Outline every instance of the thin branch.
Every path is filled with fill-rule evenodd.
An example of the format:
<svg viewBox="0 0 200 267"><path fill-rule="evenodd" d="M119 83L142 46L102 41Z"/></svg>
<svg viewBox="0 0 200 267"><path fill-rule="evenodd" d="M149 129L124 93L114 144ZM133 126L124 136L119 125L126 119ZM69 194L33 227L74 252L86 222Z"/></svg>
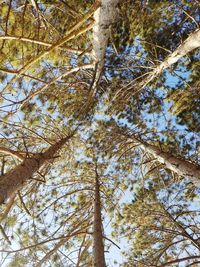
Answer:
<svg viewBox="0 0 200 267"><path fill-rule="evenodd" d="M16 195L16 194L17 193L13 194L14 195L10 197L6 205L6 207L3 213L0 214L0 222L2 222L6 217L7 219L7 216L11 209L14 203Z"/></svg>
<svg viewBox="0 0 200 267"><path fill-rule="evenodd" d="M0 231L4 237L6 241L7 241L10 246L11 244L11 240L10 242L9 238L6 233L4 229L0 223Z"/></svg>
<svg viewBox="0 0 200 267"><path fill-rule="evenodd" d="M11 41L13 40L25 42L29 42L34 44L38 44L46 47L50 47L54 44L51 43L39 40L38 40L31 38L20 36L7 35L3 36L0 36L0 40L11 40ZM75 49L68 47L64 45L65 46L61 46L57 48L62 49L72 53L81 54L83 53L90 54L89 52L79 49Z"/></svg>
<svg viewBox="0 0 200 267"><path fill-rule="evenodd" d="M10 155L16 157L17 159L24 160L24 156L21 154L26 154L26 152L15 151L11 149L4 147L0 147L0 153L2 152L6 154L6 155Z"/></svg>
<svg viewBox="0 0 200 267"><path fill-rule="evenodd" d="M162 267L173 264L174 263L178 263L184 261L195 259L196 259L200 258L200 256L190 256L186 257L178 259L173 260L165 263L159 266L160 267Z"/></svg>
<svg viewBox="0 0 200 267"><path fill-rule="evenodd" d="M71 69L67 71L63 74L59 75L61 76L56 77L53 79L48 83L43 86L35 91L35 92L31 94L24 99L19 102L21 103L20 108L21 108L31 99L35 96L47 89L49 86L53 84L57 81L75 72L78 72L80 70L89 69L93 68L93 64L84 64L86 65L79 66Z"/></svg>
<svg viewBox="0 0 200 267"><path fill-rule="evenodd" d="M49 47L46 51L42 52L34 58L29 60L20 70L18 74L10 80L10 81L4 88L1 93L1 94L5 91L9 89L12 84L13 83L23 74L32 66L44 57L54 50L54 49L59 47L68 41L75 38L91 29L92 28L94 23L93 22L86 26L81 29L79 29L93 14L100 4L99 2L95 2L89 10L77 24L70 29L65 37Z"/></svg>
<svg viewBox="0 0 200 267"><path fill-rule="evenodd" d="M18 190L18 195L23 208L24 208L24 209L29 216L31 216L31 214L27 207L26 206L23 200L23 198Z"/></svg>
<svg viewBox="0 0 200 267"><path fill-rule="evenodd" d="M103 236L105 239L109 241L119 249L121 249L116 243L107 237L105 236Z"/></svg>

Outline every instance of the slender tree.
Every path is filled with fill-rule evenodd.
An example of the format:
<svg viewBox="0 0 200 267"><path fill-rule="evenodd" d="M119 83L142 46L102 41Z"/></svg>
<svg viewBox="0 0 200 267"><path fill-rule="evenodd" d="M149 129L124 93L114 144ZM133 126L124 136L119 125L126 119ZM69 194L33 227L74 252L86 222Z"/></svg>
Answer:
<svg viewBox="0 0 200 267"><path fill-rule="evenodd" d="M103 228L101 214L101 203L100 190L99 177L98 172L96 167L95 172L95 185L94 204L94 220L93 224L94 224L93 228L94 250L94 266L97 267L104 267L106 266L105 262L104 249L103 232Z"/></svg>
<svg viewBox="0 0 200 267"><path fill-rule="evenodd" d="M8 267L42 266L95 266L99 267L116 265L133 267L198 266L200 245L199 240L199 215L198 204L199 200L200 172L198 161L199 125L199 87L200 7L198 1L151 1L129 0L125 1L111 0L90 1L4 0L0 5L0 202L0 236L1 252L0 265ZM69 135L69 130L76 129L76 134ZM112 257L115 246L116 256Z"/></svg>

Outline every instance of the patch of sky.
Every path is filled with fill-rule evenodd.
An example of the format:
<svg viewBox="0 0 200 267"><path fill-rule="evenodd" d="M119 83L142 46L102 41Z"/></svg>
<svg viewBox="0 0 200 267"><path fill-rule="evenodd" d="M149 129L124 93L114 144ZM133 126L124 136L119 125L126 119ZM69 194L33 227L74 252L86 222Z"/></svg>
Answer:
<svg viewBox="0 0 200 267"><path fill-rule="evenodd" d="M147 113L145 110L141 111L142 117L145 121L148 127L151 128L157 128L159 132L160 131L164 131L167 127L179 131L186 131L187 129L186 125L181 125L177 123L176 115L175 115L170 112L170 108L172 107L174 101L170 101L166 98L168 90L171 88L176 88L180 82L180 77L181 79L181 83L183 83L189 79L191 73L181 66L178 71L176 71L177 75L172 74L169 70L166 70L165 73L166 78L165 80L164 87L162 88L158 88L155 90L155 94L158 98L163 100L162 110L161 112ZM192 134L194 133L190 133L190 135ZM167 90L165 89L168 88Z"/></svg>
<svg viewBox="0 0 200 267"><path fill-rule="evenodd" d="M146 60L146 55L147 55L144 50L142 44L142 40L139 36L134 39L134 43L129 46L128 44L124 49L122 53L118 54L115 50L112 45L108 46L106 52L105 73L106 77L110 80L119 75L125 75L126 77L126 82L128 78L129 79L133 79L133 75L135 75L140 72L140 67L145 64L144 63ZM113 55L115 55L114 59Z"/></svg>

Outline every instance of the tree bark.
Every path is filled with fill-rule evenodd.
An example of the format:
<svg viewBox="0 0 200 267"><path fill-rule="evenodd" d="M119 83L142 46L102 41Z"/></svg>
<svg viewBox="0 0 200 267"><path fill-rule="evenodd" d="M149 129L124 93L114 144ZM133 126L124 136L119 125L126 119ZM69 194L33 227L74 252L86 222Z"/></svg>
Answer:
<svg viewBox="0 0 200 267"><path fill-rule="evenodd" d="M170 153L164 152L155 146L140 140L136 140L140 143L140 147L145 151L155 157L157 161L164 164L167 168L181 176L186 177L188 177L191 181L193 183L198 187L200 187L200 166L181 158L179 158L175 156Z"/></svg>
<svg viewBox="0 0 200 267"><path fill-rule="evenodd" d="M157 66L149 76L147 79L145 84L148 83L160 74L162 73L162 71L166 69L190 52L199 47L200 47L200 30L198 29L189 35L189 36L183 43L179 45L179 47L166 58L162 63Z"/></svg>
<svg viewBox="0 0 200 267"><path fill-rule="evenodd" d="M25 184L26 181L48 160L53 158L59 149L63 148L62 147L67 141L70 137L65 137L49 147L45 152L36 154L32 157L28 158L25 158L22 163L15 168L4 175L0 176L0 204L3 204L6 200L6 199L10 197Z"/></svg>
<svg viewBox="0 0 200 267"><path fill-rule="evenodd" d="M120 0L101 0L99 8L95 11L93 16L95 23L93 27L93 36L92 47L93 45L92 54L94 59L94 63L95 69L92 83L90 87L89 91L88 99L85 105L82 107L81 112L85 116L94 104L94 99L96 95L98 89L98 85L101 79L101 77L104 67L105 58L105 54L110 34L110 27L115 21L117 16L117 12L116 7L119 1Z"/></svg>
<svg viewBox="0 0 200 267"><path fill-rule="evenodd" d="M144 89L145 86L147 85L156 78L166 69L190 52L199 47L200 47L200 30L198 29L189 35L189 37L182 43L179 46L175 51L168 55L169 56L164 59L164 61L154 68L155 69L148 74L147 74L146 78L143 79L139 82L135 82L128 87L127 86L127 90L132 92L134 94ZM117 94L118 95L119 95L122 89L120 89Z"/></svg>
<svg viewBox="0 0 200 267"><path fill-rule="evenodd" d="M94 16L95 24L93 28L93 43L92 41L93 48L92 52L94 59L95 63L97 64L96 71L91 91L93 92L92 95L94 97L97 88L96 88L101 77L101 74L103 70L104 66L104 62L105 52L107 47L108 41L110 34L110 26L114 23L117 16L117 14L116 7L119 1L120 0L101 0L101 6L94 12Z"/></svg>
<svg viewBox="0 0 200 267"><path fill-rule="evenodd" d="M101 209L100 190L99 180L98 175L96 170L95 183L95 192L94 209L94 213L93 232L93 238L94 246L93 244L94 267L106 267L104 252L103 234L102 227Z"/></svg>
<svg viewBox="0 0 200 267"><path fill-rule="evenodd" d="M157 267L161 267L168 266L166 265L172 266L173 263L177 263L190 260L196 259L200 258L200 256L195 255L193 256L188 256L183 258L175 259L171 261L165 263ZM191 265L186 265L189 266Z"/></svg>
<svg viewBox="0 0 200 267"><path fill-rule="evenodd" d="M190 52L199 47L200 47L200 30L198 29L189 35L189 37L173 52L156 68L157 69L153 71L156 73L159 73L170 66L175 63L181 58Z"/></svg>
<svg viewBox="0 0 200 267"><path fill-rule="evenodd" d="M178 157L169 152L165 152L160 149L156 146L148 143L144 141L139 137L128 131L124 128L121 128L117 126L115 130L115 134L119 134L120 139L120 135L125 137L126 141L140 147L141 149L154 157L156 161L165 165L167 168L181 176L189 178L191 182L195 184L198 187L200 187L200 165L180 157Z"/></svg>

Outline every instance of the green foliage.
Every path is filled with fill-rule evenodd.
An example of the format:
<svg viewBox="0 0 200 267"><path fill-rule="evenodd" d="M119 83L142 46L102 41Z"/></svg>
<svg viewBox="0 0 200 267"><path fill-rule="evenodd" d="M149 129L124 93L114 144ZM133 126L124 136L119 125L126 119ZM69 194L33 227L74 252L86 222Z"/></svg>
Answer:
<svg viewBox="0 0 200 267"><path fill-rule="evenodd" d="M14 154L5 152L2 147L12 150L27 159L38 153L42 153L50 145L74 132L74 134L57 154L46 162L24 185L14 198L2 205L0 217L2 229L0 238L2 258L1 265L5 258L9 256L5 263L7 267L18 266L36 267L46 255L44 266L93 266L93 228L95 178L98 174L100 185L101 209L104 236L105 252L111 251L115 243L122 247L124 262L119 262L118 256L114 260L116 266L142 267L149 266L163 266L189 253L193 256L199 255L199 189L194 186L187 177L180 177L142 148L141 142L153 145L169 155L198 164L199 123L199 49L193 51L145 84L146 77L178 47L196 29L199 22L199 1L121 1L118 6L117 22L111 26L109 43L106 51L104 68L95 95L91 98L97 68L84 68L88 64L93 64L92 48L92 29L78 35L85 26L93 22L92 16L80 26L73 37L69 32L84 16L94 1L49 1L45 0L33 1L4 1L0 4L0 79L1 83L0 116L0 163L1 177L21 164L21 159ZM182 262L188 267L196 258ZM69 40L59 45L68 35ZM108 253L107 260L108 267L110 261ZM174 263L179 267L183 263Z"/></svg>

